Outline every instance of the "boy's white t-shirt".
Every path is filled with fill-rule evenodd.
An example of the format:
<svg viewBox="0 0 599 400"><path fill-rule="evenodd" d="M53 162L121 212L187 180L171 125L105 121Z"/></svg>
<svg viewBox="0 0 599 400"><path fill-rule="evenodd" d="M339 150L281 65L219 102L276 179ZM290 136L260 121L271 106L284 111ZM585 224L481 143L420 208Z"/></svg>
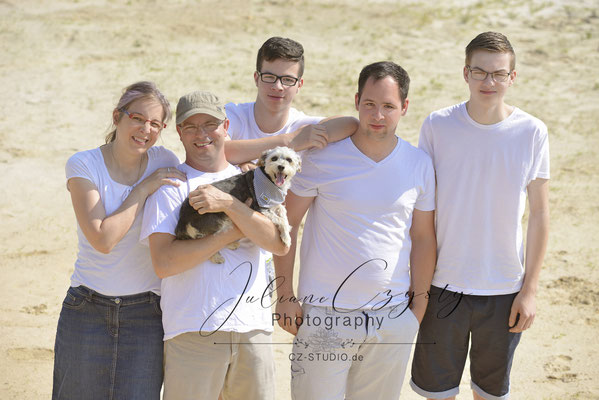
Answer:
<svg viewBox="0 0 599 400"><path fill-rule="evenodd" d="M265 133L259 128L255 120L254 113L254 102L237 104L235 103L228 103L225 107L227 117L230 121L228 132L229 136L233 140L258 139L263 137L276 136L281 134L293 132L308 124L317 124L325 118L321 117L308 116L292 107L289 111L288 119L284 127L278 131L273 133Z"/></svg>
<svg viewBox="0 0 599 400"><path fill-rule="evenodd" d="M518 292L522 286L524 253L521 221L525 208L528 183L537 178L549 179L549 152L547 128L543 122L517 108L504 121L491 125L483 125L476 122L469 116L464 102L432 113L425 120L421 130L419 146L431 156L435 168L437 181L437 203L436 222L438 249L438 259L433 285L454 291L477 295L498 295Z"/></svg>
<svg viewBox="0 0 599 400"><path fill-rule="evenodd" d="M106 296L125 296L150 291L160 294L160 280L155 274L147 247L139 243L142 216L140 212L136 217L132 226L122 239L118 242L109 254L104 254L93 248L77 223L78 251L74 272L71 277L71 286L75 287L84 285ZM157 169L179 165L179 159L170 151L161 146L154 146L147 150L148 160L146 170L138 181L132 187L113 181L109 174L100 148L79 152L70 157L65 168L67 181L72 178L83 178L92 182L98 190L102 204L108 217L118 209L134 187Z"/></svg>
<svg viewBox="0 0 599 400"><path fill-rule="evenodd" d="M221 331L248 332L254 330L272 331L270 304L270 297L267 291L263 305L260 300L265 292L268 282L265 260L260 248L247 239L241 239L239 248L235 250L225 248L219 251L225 259L225 264L214 264L208 260L185 272L162 279L161 292L161 306L163 313L164 341L186 332L204 332ZM178 187L170 186L163 186L146 200L140 239L146 245L150 234L159 232L174 235L181 206L190 192L200 185L207 184L239 174L241 170L231 165L221 171L213 173L201 172L184 163L176 167L187 175L187 180Z"/></svg>
<svg viewBox="0 0 599 400"><path fill-rule="evenodd" d="M325 306L333 305L337 308L353 309L375 307L396 305L406 300L405 295L410 286L409 259L411 248L410 228L414 209L425 211L434 211L435 181L431 160L425 153L399 138L395 148L385 159L377 163L362 153L354 144L350 137L321 149L304 152L302 171L295 176L290 190L299 196L315 198L309 210L303 233L300 255L301 265L299 284L299 298L310 304Z"/></svg>

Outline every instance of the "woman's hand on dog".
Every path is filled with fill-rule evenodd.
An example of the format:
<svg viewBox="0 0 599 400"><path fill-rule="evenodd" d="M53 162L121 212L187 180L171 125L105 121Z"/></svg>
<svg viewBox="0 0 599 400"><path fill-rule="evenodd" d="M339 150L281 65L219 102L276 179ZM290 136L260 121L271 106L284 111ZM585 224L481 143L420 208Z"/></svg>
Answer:
<svg viewBox="0 0 599 400"><path fill-rule="evenodd" d="M186 174L179 170L175 167L170 167L168 168L162 168L158 169L153 173L142 181L137 187L145 191L147 197L148 196L155 192L159 187L166 184L178 187L181 184L176 180L186 181Z"/></svg>
<svg viewBox="0 0 599 400"><path fill-rule="evenodd" d="M201 214L208 213L223 212L232 206L236 199L231 195L220 190L211 185L201 185L189 194L189 202L191 206Z"/></svg>

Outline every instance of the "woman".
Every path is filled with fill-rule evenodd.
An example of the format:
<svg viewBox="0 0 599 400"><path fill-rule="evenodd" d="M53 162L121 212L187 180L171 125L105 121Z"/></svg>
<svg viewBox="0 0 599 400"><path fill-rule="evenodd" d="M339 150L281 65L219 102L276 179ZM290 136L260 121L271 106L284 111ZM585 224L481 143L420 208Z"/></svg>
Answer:
<svg viewBox="0 0 599 400"><path fill-rule="evenodd" d="M160 281L153 271L148 248L139 242L139 237L143 206L147 197L164 184L179 185L175 179L185 180L185 175L174 167L180 163L173 153L161 146L152 147L171 116L169 102L152 82L138 82L125 89L112 116L114 128L106 137L106 144L98 148L77 153L68 160L66 167L67 188L70 192L78 226L78 254L70 287L64 300L58 324L55 347L53 399L159 399L163 375L163 334L159 302Z"/></svg>

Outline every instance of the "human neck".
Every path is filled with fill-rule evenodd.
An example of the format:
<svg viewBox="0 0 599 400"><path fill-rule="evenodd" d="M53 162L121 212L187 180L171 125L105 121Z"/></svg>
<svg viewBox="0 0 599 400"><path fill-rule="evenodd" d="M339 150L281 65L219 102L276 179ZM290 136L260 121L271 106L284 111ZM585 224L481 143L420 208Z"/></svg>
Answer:
<svg viewBox="0 0 599 400"><path fill-rule="evenodd" d="M490 125L498 123L506 119L513 111L514 107L507 104L502 101L500 104L487 105L478 103L470 99L466 104L466 108L469 116L477 123L485 125Z"/></svg>
<svg viewBox="0 0 599 400"><path fill-rule="evenodd" d="M211 157L190 157L188 154L186 157L185 163L191 167L199 171L204 172L210 173L219 172L227 168L229 164L224 156L215 158Z"/></svg>
<svg viewBox="0 0 599 400"><path fill-rule="evenodd" d="M265 133L275 133L282 129L287 123L289 115L289 107L281 110L275 111L267 109L264 104L261 103L259 99L255 100L253 112L256 123L261 131Z"/></svg>
<svg viewBox="0 0 599 400"><path fill-rule="evenodd" d="M115 141L114 141L102 147L103 154L106 166L112 179L117 182L127 185L133 185L140 179L143 174L147 157L146 153L138 153L129 151Z"/></svg>
<svg viewBox="0 0 599 400"><path fill-rule="evenodd" d="M360 129L356 133L350 137L355 146L366 156L376 162L380 162L393 152L398 141L398 137L394 134L388 134L386 137L378 139L372 137Z"/></svg>

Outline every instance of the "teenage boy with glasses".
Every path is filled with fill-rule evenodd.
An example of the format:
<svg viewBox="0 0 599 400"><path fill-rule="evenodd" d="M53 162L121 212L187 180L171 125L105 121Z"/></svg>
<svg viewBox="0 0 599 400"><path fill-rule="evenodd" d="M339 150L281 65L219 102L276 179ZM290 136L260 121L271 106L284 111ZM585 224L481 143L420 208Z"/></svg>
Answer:
<svg viewBox="0 0 599 400"><path fill-rule="evenodd" d="M254 79L257 89L256 101L242 104L229 103L225 106L230 122L229 135L232 140L226 143L225 150L228 161L235 165L257 159L263 151L278 146L287 146L299 151L311 148L324 148L328 143L340 140L352 134L357 127L357 120L352 117L337 117L326 119L308 116L292 107L293 100L303 85L304 51L302 44L288 38L272 37L261 46L258 52Z"/></svg>
<svg viewBox="0 0 599 400"><path fill-rule="evenodd" d="M412 388L421 395L433 399L453 399L457 395L470 341L471 385L474 399L507 399L509 395L509 376L514 353L522 332L530 327L535 317L535 298L539 275L546 249L549 217L548 200L549 156L547 128L543 122L519 109L504 102L504 96L516 78L514 50L506 37L500 33L486 32L478 35L466 48L466 57L463 75L470 91L469 101L434 112L423 122L418 146L431 156L436 171L437 187L436 226L438 246L438 257L427 310L421 325L412 366ZM528 223L527 244L524 252L521 224L527 193L530 212Z"/></svg>

